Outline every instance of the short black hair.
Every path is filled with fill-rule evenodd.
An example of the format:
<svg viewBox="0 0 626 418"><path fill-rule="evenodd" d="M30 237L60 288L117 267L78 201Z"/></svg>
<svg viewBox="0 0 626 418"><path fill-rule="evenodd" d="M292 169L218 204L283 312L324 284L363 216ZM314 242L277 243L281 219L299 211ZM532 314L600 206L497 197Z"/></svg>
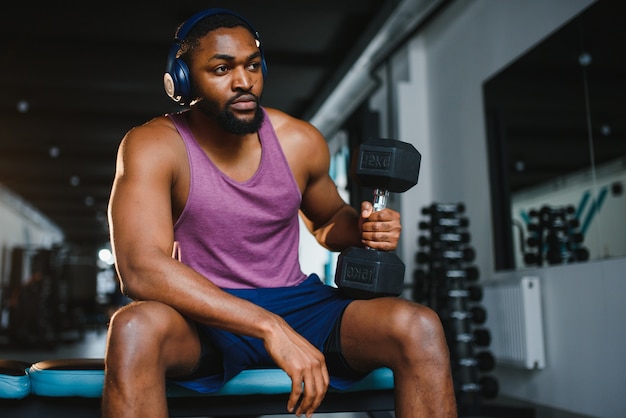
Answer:
<svg viewBox="0 0 626 418"><path fill-rule="evenodd" d="M178 56L188 62L190 52L199 45L200 39L202 38L212 31L221 28L233 28L241 26L247 29L256 40L258 35L254 31L247 22L235 15L224 13L217 14L209 15L196 23L189 31L185 38L180 41L180 46Z"/></svg>

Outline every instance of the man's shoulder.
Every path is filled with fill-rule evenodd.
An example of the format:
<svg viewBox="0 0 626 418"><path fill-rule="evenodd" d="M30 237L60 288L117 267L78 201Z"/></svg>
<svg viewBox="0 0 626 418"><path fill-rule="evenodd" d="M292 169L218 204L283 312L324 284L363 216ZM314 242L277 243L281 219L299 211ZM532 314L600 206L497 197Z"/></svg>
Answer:
<svg viewBox="0 0 626 418"><path fill-rule="evenodd" d="M311 137L312 136L322 136L313 125L306 121L290 115L280 110L272 108L264 108L275 131L279 138L289 137L293 139L298 138L302 139Z"/></svg>
<svg viewBox="0 0 626 418"><path fill-rule="evenodd" d="M135 126L128 131L124 138L124 142L140 142L146 145L150 143L155 144L168 140L179 138L180 136L172 120L168 117L163 115L154 118L140 125Z"/></svg>
<svg viewBox="0 0 626 418"><path fill-rule="evenodd" d="M184 154L184 145L175 126L169 117L163 116L159 116L140 125L135 126L127 132L120 145L121 151L128 157L149 160L150 156L164 160L175 156Z"/></svg>

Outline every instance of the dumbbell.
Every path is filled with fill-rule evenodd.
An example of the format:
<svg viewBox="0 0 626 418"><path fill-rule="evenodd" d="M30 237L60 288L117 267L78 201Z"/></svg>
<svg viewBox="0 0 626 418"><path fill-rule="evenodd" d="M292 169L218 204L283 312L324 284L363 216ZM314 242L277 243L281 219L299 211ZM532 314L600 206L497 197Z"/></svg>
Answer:
<svg viewBox="0 0 626 418"><path fill-rule="evenodd" d="M442 214L440 213L446 214L463 213L465 210L465 205L462 203L434 203L429 206L422 208L422 214L426 215L427 214Z"/></svg>
<svg viewBox="0 0 626 418"><path fill-rule="evenodd" d="M470 267L455 269L438 268L433 271L433 276L440 280L456 279L465 280L472 282L477 281L479 277L479 269L475 266L470 266Z"/></svg>
<svg viewBox="0 0 626 418"><path fill-rule="evenodd" d="M487 372L493 370L495 367L495 359L493 355L488 351L480 352L472 357L459 358L454 366L455 368L462 367L474 367L482 372Z"/></svg>
<svg viewBox="0 0 626 418"><path fill-rule="evenodd" d="M555 246L571 244L579 244L583 242L584 236L580 233L558 233L555 231L551 231L546 236L546 240L547 244L551 246Z"/></svg>
<svg viewBox="0 0 626 418"><path fill-rule="evenodd" d="M474 260L475 256L474 248L468 247L461 249L435 249L429 253L425 252L418 252L416 255L416 262L419 264L427 263L431 261L439 261L443 260L450 261L462 261L469 262Z"/></svg>
<svg viewBox="0 0 626 418"><path fill-rule="evenodd" d="M489 346L491 343L491 334L488 329L484 328L475 329L471 332L456 333L450 332L448 334L448 339L458 343L472 343L476 345L476 346L485 347Z"/></svg>
<svg viewBox="0 0 626 418"><path fill-rule="evenodd" d="M464 320L468 319L477 324L485 324L487 317L487 312L483 307L479 306L474 306L467 310L444 309L440 314L443 321L460 320Z"/></svg>
<svg viewBox="0 0 626 418"><path fill-rule="evenodd" d="M546 258L549 264L560 264L567 261L585 261L589 259L589 250L584 247L580 247L570 251L568 250L549 250L546 255Z"/></svg>
<svg viewBox="0 0 626 418"><path fill-rule="evenodd" d="M374 197L373 202L374 212L386 208L389 192L402 193L417 184L422 156L411 144L393 139L373 139L365 142L360 146L355 178L360 186L372 188ZM368 299L385 296L397 296L402 294L405 268L404 264L395 253L359 247L352 247L339 254L335 276L335 283L340 290L349 297L360 299Z"/></svg>
<svg viewBox="0 0 626 418"><path fill-rule="evenodd" d="M447 233L437 233L433 234L430 238L425 236L420 236L418 240L418 245L423 246L432 245L436 245L441 243L456 244L465 244L470 241L470 237L469 233L454 233L451 232Z"/></svg>
<svg viewBox="0 0 626 418"><path fill-rule="evenodd" d="M483 398L491 399L496 398L499 392L499 386L498 381L494 378L490 376L483 376L477 381L479 382L464 383L457 386L457 391L463 393L475 393L479 394Z"/></svg>
<svg viewBox="0 0 626 418"><path fill-rule="evenodd" d="M432 220L432 222L422 221L418 223L418 229L423 230L427 230L431 228L434 230L438 230L444 228L464 228L469 226L469 222L468 218L464 217L451 217L453 218L440 217Z"/></svg>
<svg viewBox="0 0 626 418"><path fill-rule="evenodd" d="M457 299L466 298L471 301L476 302L481 301L483 296L483 288L476 285L472 285L462 289L457 289L444 287L440 288L439 292L440 299Z"/></svg>

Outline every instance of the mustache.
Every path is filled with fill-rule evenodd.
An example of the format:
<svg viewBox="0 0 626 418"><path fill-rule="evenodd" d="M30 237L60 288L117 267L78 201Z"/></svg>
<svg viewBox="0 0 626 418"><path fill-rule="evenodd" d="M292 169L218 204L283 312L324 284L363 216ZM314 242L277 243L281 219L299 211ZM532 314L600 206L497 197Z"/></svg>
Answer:
<svg viewBox="0 0 626 418"><path fill-rule="evenodd" d="M227 106L231 105L240 98L244 96L247 96L251 98L257 103L259 102L259 97L257 96L253 93L248 91L243 91L243 90L238 92L235 96L231 97L226 103Z"/></svg>

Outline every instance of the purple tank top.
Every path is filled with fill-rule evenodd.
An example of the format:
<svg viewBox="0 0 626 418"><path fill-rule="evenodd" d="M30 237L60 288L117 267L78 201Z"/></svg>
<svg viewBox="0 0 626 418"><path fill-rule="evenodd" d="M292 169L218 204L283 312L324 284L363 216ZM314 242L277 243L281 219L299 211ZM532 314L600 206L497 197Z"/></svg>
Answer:
<svg viewBox="0 0 626 418"><path fill-rule="evenodd" d="M255 174L244 182L235 181L217 168L193 137L183 112L168 115L173 121L186 146L190 169L190 186L188 199L182 213L174 226L174 236L179 245L181 261L206 277L219 287L228 289L269 288L292 286L300 283L307 277L301 270L298 257L299 237L299 222L298 213L302 197L267 114L259 131L262 154L260 164Z"/></svg>

